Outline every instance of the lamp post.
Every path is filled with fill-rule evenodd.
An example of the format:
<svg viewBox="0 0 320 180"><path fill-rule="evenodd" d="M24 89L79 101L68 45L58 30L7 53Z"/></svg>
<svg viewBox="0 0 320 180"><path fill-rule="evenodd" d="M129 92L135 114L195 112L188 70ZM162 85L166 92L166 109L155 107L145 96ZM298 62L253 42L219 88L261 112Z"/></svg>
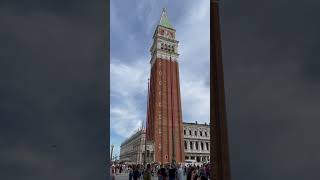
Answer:
<svg viewBox="0 0 320 180"><path fill-rule="evenodd" d="M210 106L212 109L210 112L210 134L212 141L210 149L210 159L212 171L213 173L210 179L223 180L231 180L230 174L229 155L228 138L225 102L224 82L223 73L222 55L221 42L220 25L219 18L219 0L211 0L210 3L210 52L212 53L210 56L210 87L211 91L210 102Z"/></svg>

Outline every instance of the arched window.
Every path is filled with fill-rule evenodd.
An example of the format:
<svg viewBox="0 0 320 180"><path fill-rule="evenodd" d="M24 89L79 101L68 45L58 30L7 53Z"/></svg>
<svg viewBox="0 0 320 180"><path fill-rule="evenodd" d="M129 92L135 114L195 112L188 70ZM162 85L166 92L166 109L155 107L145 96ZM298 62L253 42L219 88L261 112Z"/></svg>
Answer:
<svg viewBox="0 0 320 180"><path fill-rule="evenodd" d="M198 142L196 142L195 147L196 145L196 150L198 150Z"/></svg>
<svg viewBox="0 0 320 180"><path fill-rule="evenodd" d="M201 142L201 150L204 150L203 142Z"/></svg>
<svg viewBox="0 0 320 180"><path fill-rule="evenodd" d="M192 142L190 142L190 149L192 150L193 149Z"/></svg>
<svg viewBox="0 0 320 180"><path fill-rule="evenodd" d="M206 149L209 150L209 143L206 143Z"/></svg>
<svg viewBox="0 0 320 180"><path fill-rule="evenodd" d="M200 136L202 136L202 131L200 131Z"/></svg>
<svg viewBox="0 0 320 180"><path fill-rule="evenodd" d="M186 135L186 130L184 130L184 135Z"/></svg>
<svg viewBox="0 0 320 180"><path fill-rule="evenodd" d="M187 149L187 143L188 142L184 141L185 149Z"/></svg>
<svg viewBox="0 0 320 180"><path fill-rule="evenodd" d="M205 135L207 138L207 132L205 130Z"/></svg>
<svg viewBox="0 0 320 180"><path fill-rule="evenodd" d="M197 131L194 132L195 136L197 136Z"/></svg>
<svg viewBox="0 0 320 180"><path fill-rule="evenodd" d="M191 137L192 133L191 130L189 130L189 134Z"/></svg>

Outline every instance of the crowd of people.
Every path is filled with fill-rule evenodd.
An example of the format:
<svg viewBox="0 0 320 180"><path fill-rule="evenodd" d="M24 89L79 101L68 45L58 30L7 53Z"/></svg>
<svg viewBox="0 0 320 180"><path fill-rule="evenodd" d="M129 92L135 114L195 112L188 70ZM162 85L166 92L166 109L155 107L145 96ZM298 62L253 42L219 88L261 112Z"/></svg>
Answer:
<svg viewBox="0 0 320 180"><path fill-rule="evenodd" d="M189 166L185 167L185 172L187 172L187 176L186 180L209 180L210 178L210 166L209 164L205 164L201 166Z"/></svg>
<svg viewBox="0 0 320 180"><path fill-rule="evenodd" d="M115 179L115 176L123 173L128 174L128 180L151 180L156 178L159 180L210 180L210 164L204 164L199 166L191 165L184 166L182 165L165 165L147 164L146 166L139 164L132 165L122 164L118 164L116 165L112 165L111 170L112 175L112 179Z"/></svg>

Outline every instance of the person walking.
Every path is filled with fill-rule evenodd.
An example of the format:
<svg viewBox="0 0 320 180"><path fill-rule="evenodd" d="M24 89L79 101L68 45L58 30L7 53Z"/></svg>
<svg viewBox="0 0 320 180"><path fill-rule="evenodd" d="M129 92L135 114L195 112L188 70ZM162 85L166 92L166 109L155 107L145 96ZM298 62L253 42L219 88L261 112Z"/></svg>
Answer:
<svg viewBox="0 0 320 180"><path fill-rule="evenodd" d="M114 174L115 168L113 164L110 169L111 171L111 179L114 180L115 178L115 174L114 176L115 172Z"/></svg>
<svg viewBox="0 0 320 180"><path fill-rule="evenodd" d="M178 180L183 180L184 172L184 170L182 166L183 165L179 165L178 173L177 174Z"/></svg>
<svg viewBox="0 0 320 180"><path fill-rule="evenodd" d="M170 169L169 170L169 180L176 180L176 172L177 174L175 166L172 165Z"/></svg>
<svg viewBox="0 0 320 180"><path fill-rule="evenodd" d="M132 180L133 176L133 168L132 170L131 166L129 166L129 171L128 169L129 175L129 180Z"/></svg>
<svg viewBox="0 0 320 180"><path fill-rule="evenodd" d="M206 174L209 180L211 177L211 173L209 172L211 172L210 168L211 168L210 164L207 164L207 167Z"/></svg>
<svg viewBox="0 0 320 180"><path fill-rule="evenodd" d="M187 175L187 180L197 180L198 177L196 172L196 168L195 167L191 167L190 166L189 171Z"/></svg>
<svg viewBox="0 0 320 180"><path fill-rule="evenodd" d="M140 180L141 174L139 171L139 166L134 166L133 175L133 180Z"/></svg>
<svg viewBox="0 0 320 180"><path fill-rule="evenodd" d="M145 170L143 174L143 180L151 180L151 173L150 164L147 164L147 168Z"/></svg>
<svg viewBox="0 0 320 180"><path fill-rule="evenodd" d="M158 177L158 180L165 180L167 177L166 170L162 164L161 166L157 173Z"/></svg>
<svg viewBox="0 0 320 180"><path fill-rule="evenodd" d="M205 176L205 170L203 166L201 166L199 170L199 174L197 175L201 176Z"/></svg>
<svg viewBox="0 0 320 180"><path fill-rule="evenodd" d="M144 170L143 169L143 165L138 164L138 170L140 174L140 179L144 178L143 177L142 178Z"/></svg>

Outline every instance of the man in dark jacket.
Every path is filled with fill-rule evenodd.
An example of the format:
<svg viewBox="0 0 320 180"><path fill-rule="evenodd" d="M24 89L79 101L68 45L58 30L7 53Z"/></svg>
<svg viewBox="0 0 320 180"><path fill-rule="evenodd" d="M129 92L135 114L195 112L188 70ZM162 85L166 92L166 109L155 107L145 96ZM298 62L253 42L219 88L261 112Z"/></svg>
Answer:
<svg viewBox="0 0 320 180"><path fill-rule="evenodd" d="M175 180L176 178L176 168L174 166L170 166L172 167L169 169L169 180Z"/></svg>
<svg viewBox="0 0 320 180"><path fill-rule="evenodd" d="M165 180L167 176L166 171L166 170L162 164L161 167L158 171L157 173L158 177L158 180Z"/></svg>
<svg viewBox="0 0 320 180"><path fill-rule="evenodd" d="M134 166L133 177L134 180L139 180L141 175L141 173L139 171L139 166L137 167L138 166Z"/></svg>

